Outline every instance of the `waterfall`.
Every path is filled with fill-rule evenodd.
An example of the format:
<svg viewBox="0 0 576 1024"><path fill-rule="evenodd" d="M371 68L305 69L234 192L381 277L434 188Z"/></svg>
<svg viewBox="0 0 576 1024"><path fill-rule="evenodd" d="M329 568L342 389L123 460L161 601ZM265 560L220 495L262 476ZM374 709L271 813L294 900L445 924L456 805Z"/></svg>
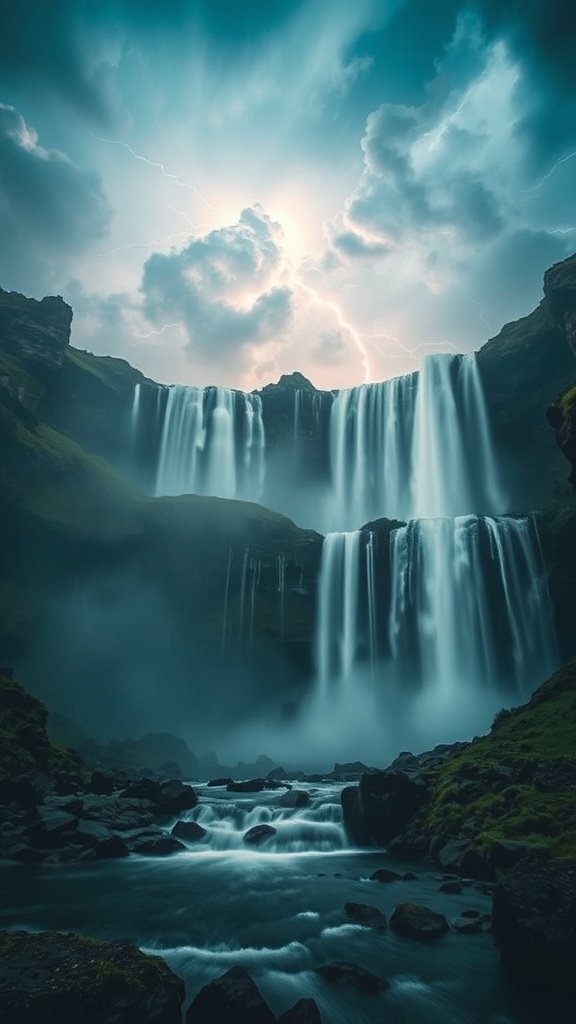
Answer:
<svg viewBox="0 0 576 1024"><path fill-rule="evenodd" d="M398 676L422 686L427 680L442 696L463 694L462 687L507 688L522 694L554 668L555 645L552 618L534 518L462 516L452 519L416 520L393 532L391 539L391 609L389 625L390 644Z"/></svg>
<svg viewBox="0 0 576 1024"><path fill-rule="evenodd" d="M156 482L156 495L191 493L258 501L261 495L264 482L264 453L265 443L261 401L259 397L222 387L199 388L176 385L169 387L163 422Z"/></svg>
<svg viewBox="0 0 576 1024"><path fill-rule="evenodd" d="M324 540L319 581L316 641L316 713L332 714L333 726L345 735L349 718L354 714L354 705L369 699L375 705L394 699L397 710L422 694L427 697L428 716L447 708L484 702L494 710L509 693L520 699L553 670L558 656L544 566L534 516L465 516L450 518L418 519L390 532L389 579L376 579L374 533L365 531L328 534ZM376 660L379 646L389 654Z"/></svg>
<svg viewBox="0 0 576 1024"><path fill-rule="evenodd" d="M328 517L332 529L344 530L358 527L369 520L384 516L402 519L410 516L410 495L407 483L416 395L416 376L409 375L380 383L360 386L339 392L332 405L330 416L330 458L332 477Z"/></svg>
<svg viewBox="0 0 576 1024"><path fill-rule="evenodd" d="M319 689L326 696L331 685L346 686L351 682L351 674L355 664L358 639L358 586L361 531L340 533L330 533L324 539L318 587L318 602L316 644L316 659Z"/></svg>
<svg viewBox="0 0 576 1024"><path fill-rule="evenodd" d="M475 512L500 513L504 500L500 492L491 451L487 418L475 355L434 354L426 357L420 372L375 384L364 385L339 392L332 405L330 423L331 487L326 518L330 529L348 530L380 517L404 520L462 515Z"/></svg>

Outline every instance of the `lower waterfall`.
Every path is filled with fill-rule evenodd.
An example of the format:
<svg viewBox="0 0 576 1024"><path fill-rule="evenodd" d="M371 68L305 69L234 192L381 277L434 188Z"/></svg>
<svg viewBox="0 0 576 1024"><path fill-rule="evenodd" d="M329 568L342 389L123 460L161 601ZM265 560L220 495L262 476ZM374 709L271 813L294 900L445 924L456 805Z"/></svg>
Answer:
<svg viewBox="0 0 576 1024"><path fill-rule="evenodd" d="M328 534L324 540L317 605L315 713L329 720L335 737L345 738L362 701L371 710L365 723L367 730L376 725L385 745L387 710L394 732L410 719L413 725L420 707L428 742L462 737L469 711L468 728L489 727L491 714L505 703L519 703L555 668L557 656L553 619L535 517L486 517L470 515L447 519L416 519L390 532L387 579L378 572L374 534L368 530ZM434 731L435 716L439 725L437 737ZM448 725L455 735L447 737Z"/></svg>

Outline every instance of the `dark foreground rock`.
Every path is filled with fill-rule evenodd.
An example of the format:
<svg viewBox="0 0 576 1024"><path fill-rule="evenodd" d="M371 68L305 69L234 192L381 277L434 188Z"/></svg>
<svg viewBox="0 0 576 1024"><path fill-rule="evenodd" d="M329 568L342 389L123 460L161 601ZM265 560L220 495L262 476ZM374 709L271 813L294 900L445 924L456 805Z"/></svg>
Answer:
<svg viewBox="0 0 576 1024"><path fill-rule="evenodd" d="M385 930L387 926L386 917L379 909L373 906L369 905L351 902L347 902L344 907L346 914L353 920L360 924L379 930Z"/></svg>
<svg viewBox="0 0 576 1024"><path fill-rule="evenodd" d="M173 974L161 958L144 954L131 944L123 941L103 942L63 932L48 932L33 934L22 932L1 932L0 937L0 1024L61 1024L65 1021L97 1024L180 1024L185 990L183 981Z"/></svg>
<svg viewBox="0 0 576 1024"><path fill-rule="evenodd" d="M171 830L171 835L187 842L195 842L201 840L207 833L206 829L195 821L179 820L175 824Z"/></svg>
<svg viewBox="0 0 576 1024"><path fill-rule="evenodd" d="M448 932L449 926L445 917L423 906L410 903L399 903L390 918L390 928L401 936L415 939L421 941L430 941L441 937Z"/></svg>
<svg viewBox="0 0 576 1024"><path fill-rule="evenodd" d="M251 827L244 835L243 840L244 842L251 845L257 845L273 835L275 835L277 830L272 826L264 824Z"/></svg>
<svg viewBox="0 0 576 1024"><path fill-rule="evenodd" d="M318 974L326 981L332 984L355 988L357 990L369 994L375 994L389 987L389 983L387 979L375 975L356 964L345 962L335 962L317 967Z"/></svg>
<svg viewBox="0 0 576 1024"><path fill-rule="evenodd" d="M322 1019L317 1004L313 999L303 998L292 1007L283 1013L278 1019L277 1024L322 1024Z"/></svg>
<svg viewBox="0 0 576 1024"><path fill-rule="evenodd" d="M186 1024L275 1024L275 1018L246 969L236 965L223 975L202 988L190 1005L186 1013Z"/></svg>
<svg viewBox="0 0 576 1024"><path fill-rule="evenodd" d="M493 898L493 924L494 940L500 951L503 966L508 975L525 988L541 995L553 1005L563 1007L576 1006L576 863L556 862L534 855L524 859L497 883Z"/></svg>

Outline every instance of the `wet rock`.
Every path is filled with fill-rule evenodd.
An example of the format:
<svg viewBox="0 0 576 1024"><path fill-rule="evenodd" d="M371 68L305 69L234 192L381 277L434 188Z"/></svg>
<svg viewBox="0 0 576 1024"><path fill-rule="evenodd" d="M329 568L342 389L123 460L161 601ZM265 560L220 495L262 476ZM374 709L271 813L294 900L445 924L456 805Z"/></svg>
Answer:
<svg viewBox="0 0 576 1024"><path fill-rule="evenodd" d="M178 779L170 779L172 780L160 783L160 796L158 802L159 809L163 814L174 815L193 808L198 804L198 798L196 793L192 786L184 783Z"/></svg>
<svg viewBox="0 0 576 1024"><path fill-rule="evenodd" d="M412 872L408 871L410 872L405 872L402 876L402 880L405 881L412 881L417 880L417 875Z"/></svg>
<svg viewBox="0 0 576 1024"><path fill-rule="evenodd" d="M156 780L145 777L136 781L128 786L119 793L120 799L127 799L146 800L153 804L157 804L160 799L160 783Z"/></svg>
<svg viewBox="0 0 576 1024"><path fill-rule="evenodd" d="M411 760L407 763L394 762L395 766L385 771L376 771L362 775L358 787L347 787L342 791L341 798L345 827L352 839L359 843L374 841L384 846L400 833L427 798L429 790L428 784L419 772L419 762L411 755L407 755Z"/></svg>
<svg viewBox="0 0 576 1024"><path fill-rule="evenodd" d="M479 911L475 909L469 908L462 911L460 916L465 918L476 919L482 917Z"/></svg>
<svg viewBox="0 0 576 1024"><path fill-rule="evenodd" d="M386 868L376 869L369 877L370 879L382 883L388 883L402 880L402 875L396 871Z"/></svg>
<svg viewBox="0 0 576 1024"><path fill-rule="evenodd" d="M480 917L472 919L461 915L451 921L451 925L452 929L461 934L480 934L483 930L483 922Z"/></svg>
<svg viewBox="0 0 576 1024"><path fill-rule="evenodd" d="M194 821L186 821L178 820L171 830L171 835L178 839L190 842L195 842L200 840L207 834L207 830Z"/></svg>
<svg viewBox="0 0 576 1024"><path fill-rule="evenodd" d="M183 843L173 836L159 835L147 836L136 837L130 841L130 850L135 853L150 856L167 856L181 851L186 849Z"/></svg>
<svg viewBox="0 0 576 1024"><path fill-rule="evenodd" d="M113 774L107 771L101 769L97 769L92 772L90 780L87 787L88 791L100 795L108 795L112 793L114 789L115 782Z"/></svg>
<svg viewBox="0 0 576 1024"><path fill-rule="evenodd" d="M228 786L235 781L230 777L219 777L210 780L207 784L210 787L221 787Z"/></svg>
<svg viewBox="0 0 576 1024"><path fill-rule="evenodd" d="M246 969L236 965L220 977L203 987L187 1009L185 1019L187 1024L275 1024L275 1018Z"/></svg>
<svg viewBox="0 0 576 1024"><path fill-rule="evenodd" d="M376 907L369 905L351 902L347 902L344 906L345 912L350 918L358 923L377 929L382 930L386 929L387 924L385 915Z"/></svg>
<svg viewBox="0 0 576 1024"><path fill-rule="evenodd" d="M112 834L110 837L99 842L93 848L98 858L105 859L121 858L129 855L129 848L126 842L118 835Z"/></svg>
<svg viewBox="0 0 576 1024"><path fill-rule="evenodd" d="M292 1007L283 1013L277 1020L277 1024L322 1024L322 1019L317 1005L314 999L307 998L303 998Z"/></svg>
<svg viewBox="0 0 576 1024"><path fill-rule="evenodd" d="M356 964L345 962L334 962L317 968L317 973L326 981L334 985L350 987L367 994L375 994L389 987L389 980L375 975Z"/></svg>
<svg viewBox="0 0 576 1024"><path fill-rule="evenodd" d="M390 918L390 927L398 935L422 941L429 941L439 938L448 932L449 926L445 917L426 907L410 903L399 903Z"/></svg>
<svg viewBox="0 0 576 1024"><path fill-rule="evenodd" d="M490 880L493 876L493 871L486 857L468 843L464 841L449 840L434 854L437 867L479 880Z"/></svg>
<svg viewBox="0 0 576 1024"><path fill-rule="evenodd" d="M459 894L463 892L462 887L459 882L455 881L447 881L442 883L439 887L439 891L449 894Z"/></svg>
<svg viewBox="0 0 576 1024"><path fill-rule="evenodd" d="M502 964L507 974L519 985L540 995L555 1005L572 1005L576 1003L576 975L574 968L576 961L576 863L556 861L534 854L521 860L518 865L499 880L494 891L492 911L494 942L500 949Z"/></svg>
<svg viewBox="0 0 576 1024"><path fill-rule="evenodd" d="M276 834L277 829L267 824L261 824L251 828L243 835L243 841L251 845L257 845L271 836Z"/></svg>
<svg viewBox="0 0 576 1024"><path fill-rule="evenodd" d="M227 790L233 792L259 792L265 789L265 781L261 778L260 778L228 783Z"/></svg>
<svg viewBox="0 0 576 1024"><path fill-rule="evenodd" d="M292 789L281 795L278 800L278 805L287 808L294 808L305 807L310 804L310 797L308 792L299 790Z"/></svg>
<svg viewBox="0 0 576 1024"><path fill-rule="evenodd" d="M0 959L2 963L2 998L0 1004L0 1023L9 1024L61 1024L66 1021L88 1024L117 1024L130 1021L140 1024L181 1024L181 1007L185 993L184 983L171 971L160 957L145 955L128 942L103 942L63 932L47 932L32 934L21 932L1 932L0 937Z"/></svg>
<svg viewBox="0 0 576 1024"><path fill-rule="evenodd" d="M76 830L77 820L75 816L67 812L56 809L40 807L37 811L37 819L29 828L27 834L29 840L32 845L42 848L54 848L64 844L67 836L71 835Z"/></svg>

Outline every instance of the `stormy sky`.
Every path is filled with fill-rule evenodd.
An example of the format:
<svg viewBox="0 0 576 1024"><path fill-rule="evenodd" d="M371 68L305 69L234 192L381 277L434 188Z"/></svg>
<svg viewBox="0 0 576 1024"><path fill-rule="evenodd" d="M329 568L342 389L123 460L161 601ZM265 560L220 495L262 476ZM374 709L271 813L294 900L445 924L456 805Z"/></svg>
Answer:
<svg viewBox="0 0 576 1024"><path fill-rule="evenodd" d="M347 386L416 369L424 352L476 349L505 322L527 313L539 300L544 269L576 250L576 5L570 0L215 0L0 0L0 286L36 296L59 293L74 306L73 344L97 352L121 355L158 380L253 388L298 368L322 388Z"/></svg>

